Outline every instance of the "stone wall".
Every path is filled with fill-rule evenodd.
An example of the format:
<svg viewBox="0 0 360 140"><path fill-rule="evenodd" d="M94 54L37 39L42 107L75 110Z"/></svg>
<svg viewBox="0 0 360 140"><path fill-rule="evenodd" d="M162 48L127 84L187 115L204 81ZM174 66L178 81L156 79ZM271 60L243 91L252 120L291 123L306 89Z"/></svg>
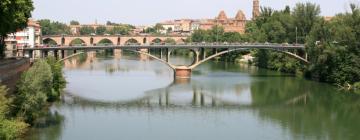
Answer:
<svg viewBox="0 0 360 140"><path fill-rule="evenodd" d="M9 89L9 93L11 93L14 91L16 83L20 78L22 72L26 70L30 67L30 59L26 58L14 58L10 59L0 60L0 83L7 86Z"/></svg>

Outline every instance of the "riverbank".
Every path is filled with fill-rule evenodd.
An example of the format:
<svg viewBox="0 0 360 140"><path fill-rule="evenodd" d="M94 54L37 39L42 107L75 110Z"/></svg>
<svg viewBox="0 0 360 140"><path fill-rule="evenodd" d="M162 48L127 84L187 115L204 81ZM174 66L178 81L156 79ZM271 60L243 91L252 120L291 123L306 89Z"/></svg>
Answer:
<svg viewBox="0 0 360 140"><path fill-rule="evenodd" d="M16 82L20 79L21 73L25 71L30 68L31 62L30 64L30 59L26 58L10 58L6 59L0 60L0 83L7 86L8 89L9 87L9 93L13 93L15 88Z"/></svg>
<svg viewBox="0 0 360 140"><path fill-rule="evenodd" d="M63 76L62 71L62 64L58 63L56 59L52 57L48 57L46 60L42 59L36 60L32 66L27 70L21 74L21 78L17 82L14 94L9 92L4 86L1 86L0 95L0 106L0 122L1 120L0 129L0 139L11 140L16 139L22 136L27 130L28 126L32 126L36 121L46 115L49 110L49 106L54 102L60 99L61 94L62 90L65 86L66 82ZM16 128L18 129L11 129Z"/></svg>

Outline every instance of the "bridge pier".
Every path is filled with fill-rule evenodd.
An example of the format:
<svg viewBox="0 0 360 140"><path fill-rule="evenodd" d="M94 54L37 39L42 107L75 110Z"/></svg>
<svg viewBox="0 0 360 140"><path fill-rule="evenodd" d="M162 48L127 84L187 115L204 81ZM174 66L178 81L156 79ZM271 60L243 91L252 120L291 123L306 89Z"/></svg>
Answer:
<svg viewBox="0 0 360 140"><path fill-rule="evenodd" d="M48 51L44 50L45 51L41 51L41 58L46 58L48 55Z"/></svg>
<svg viewBox="0 0 360 140"><path fill-rule="evenodd" d="M65 50L61 50L61 59L64 59L65 57Z"/></svg>
<svg viewBox="0 0 360 140"><path fill-rule="evenodd" d="M57 61L59 59L58 50L54 50L53 53L54 51L54 56Z"/></svg>
<svg viewBox="0 0 360 140"><path fill-rule="evenodd" d="M177 67L179 68L175 68L174 73L174 75L175 79L190 79L191 77L192 69L185 67Z"/></svg>

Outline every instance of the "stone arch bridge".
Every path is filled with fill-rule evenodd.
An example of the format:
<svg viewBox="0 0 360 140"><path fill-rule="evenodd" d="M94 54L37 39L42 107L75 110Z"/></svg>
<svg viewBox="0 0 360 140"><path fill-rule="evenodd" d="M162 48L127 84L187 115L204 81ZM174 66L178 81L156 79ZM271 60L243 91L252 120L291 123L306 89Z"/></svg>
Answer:
<svg viewBox="0 0 360 140"><path fill-rule="evenodd" d="M274 44L210 44L196 44L174 45L124 45L114 46L116 45L108 46L71 46L51 47L27 48L18 51L25 52L24 57L27 52L27 57L33 58L34 51L41 51L41 57L46 57L51 50L56 58L64 58L65 50L72 50L75 55L77 50L86 50L84 51L93 50L97 50L116 49L132 51L141 54L148 56L161 62L165 64L174 70L174 77L178 79L189 79L191 76L192 70L198 66L218 56L226 54L232 52L241 50L258 49L264 49L276 51L287 55L305 64L309 64L306 53L304 54L296 54L297 50L304 50L306 46L302 45ZM194 53L193 63L189 66L181 65L180 66L171 64L169 60L171 55L173 51L179 49L186 49ZM209 49L213 52L208 55ZM154 49L156 53L152 53Z"/></svg>
<svg viewBox="0 0 360 140"><path fill-rule="evenodd" d="M187 37L188 36L151 36L153 35L145 36L131 36L105 35L85 36L68 36L56 35L54 36L43 36L42 41L46 44L47 41L51 41L56 43L56 45L63 46L71 46L74 44L70 44L75 40L80 40L83 44L85 46L95 46L101 42L101 41L106 40L107 42L111 42L111 44L116 45L124 45L130 43L134 43L142 45L154 43L159 43L163 42L168 39L175 41L175 43L180 43L184 42Z"/></svg>

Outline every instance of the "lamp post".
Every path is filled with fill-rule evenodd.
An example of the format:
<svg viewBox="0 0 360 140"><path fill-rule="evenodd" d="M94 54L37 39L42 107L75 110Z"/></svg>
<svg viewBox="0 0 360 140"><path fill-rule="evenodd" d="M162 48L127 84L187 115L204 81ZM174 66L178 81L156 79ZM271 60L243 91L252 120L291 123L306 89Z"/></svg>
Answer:
<svg viewBox="0 0 360 140"><path fill-rule="evenodd" d="M296 29L296 44L298 44L298 37L297 39L298 35L297 33L298 29L297 26Z"/></svg>

